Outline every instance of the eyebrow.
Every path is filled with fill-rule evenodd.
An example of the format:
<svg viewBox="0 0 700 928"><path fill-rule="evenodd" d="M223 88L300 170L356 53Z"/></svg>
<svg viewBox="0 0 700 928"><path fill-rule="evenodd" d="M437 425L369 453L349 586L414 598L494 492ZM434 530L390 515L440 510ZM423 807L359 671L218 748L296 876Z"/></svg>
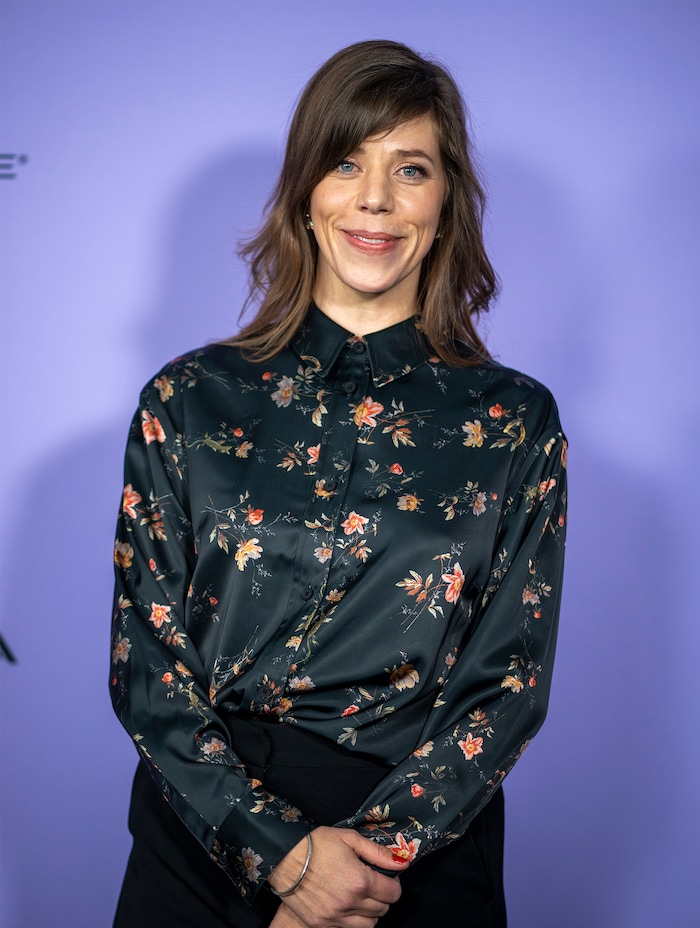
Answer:
<svg viewBox="0 0 700 928"><path fill-rule="evenodd" d="M428 153L420 149L413 149L409 150L401 149L396 149L391 154L399 158L425 158L431 165L435 166L435 161ZM355 151L359 154L364 154L365 150L363 146L359 146Z"/></svg>

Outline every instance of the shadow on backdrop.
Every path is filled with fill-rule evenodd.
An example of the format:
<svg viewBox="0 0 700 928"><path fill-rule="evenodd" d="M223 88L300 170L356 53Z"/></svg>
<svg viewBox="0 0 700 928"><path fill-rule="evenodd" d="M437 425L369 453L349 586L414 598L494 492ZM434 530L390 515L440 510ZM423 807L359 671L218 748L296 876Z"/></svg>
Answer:
<svg viewBox="0 0 700 928"><path fill-rule="evenodd" d="M663 507L643 504L650 492L636 460L637 448L629 447L629 467L620 466L621 452L605 418L606 405L597 406L601 424L597 430L590 406L616 379L610 365L624 360L625 340L613 351L604 343L607 319L620 311L615 290L618 270L602 246L600 234L577 209L578 192L557 188L536 166L526 165L504 153L491 158L493 257L506 285L491 328L502 359L545 381L557 396L570 445L569 543L558 651L548 720L507 786L507 880L510 920L514 928L640 928L668 922L669 900L647 899L645 913L639 913L636 899L649 877L649 861L656 859L672 811L662 797L667 790L667 771L649 757L650 733L664 729L667 712L658 689L672 683L675 661L670 642L658 636L659 603L644 580L663 590L670 610L678 588L673 523ZM612 409L617 400L611 392L606 407Z"/></svg>
<svg viewBox="0 0 700 928"><path fill-rule="evenodd" d="M2 559L16 595L3 630L18 659L17 665L0 664L3 676L2 725L6 738L2 751L3 814L2 819L4 928L45 928L58 923L78 928L110 925L130 843L126 821L131 780L137 755L112 713L108 693L113 534L122 485L122 460L131 411L118 421L97 421L84 437L48 455L17 491L23 495L22 520L11 529ZM235 331L246 274L233 258L238 230L255 227L278 167L272 150L232 149L207 163L175 195L162 227L163 265L161 288L149 306L145 299L142 321L130 335L126 351L129 371L140 378L113 384L129 410L135 409L141 384L174 355ZM42 821L41 833L26 828L28 807L34 821Z"/></svg>

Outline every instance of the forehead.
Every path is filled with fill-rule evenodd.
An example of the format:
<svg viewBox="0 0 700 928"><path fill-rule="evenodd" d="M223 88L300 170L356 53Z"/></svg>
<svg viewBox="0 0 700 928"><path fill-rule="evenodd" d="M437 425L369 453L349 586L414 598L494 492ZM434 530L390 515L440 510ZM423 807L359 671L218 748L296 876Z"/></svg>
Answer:
<svg viewBox="0 0 700 928"><path fill-rule="evenodd" d="M437 127L431 114L425 114L400 123L390 130L370 135L358 147L358 151L370 147L377 147L391 151L397 150L409 152L418 152L422 151L434 158L439 157L440 148Z"/></svg>

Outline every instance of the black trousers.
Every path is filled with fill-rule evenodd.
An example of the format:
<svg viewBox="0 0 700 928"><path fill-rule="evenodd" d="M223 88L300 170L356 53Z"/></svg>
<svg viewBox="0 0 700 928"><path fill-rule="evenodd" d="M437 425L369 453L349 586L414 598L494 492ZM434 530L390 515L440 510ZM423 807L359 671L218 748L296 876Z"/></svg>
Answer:
<svg viewBox="0 0 700 928"><path fill-rule="evenodd" d="M252 906L242 899L228 877L216 866L159 793L143 764L139 764L134 781L129 818L133 841L113 928L268 928L280 901L264 887L259 891ZM507 928L503 887L503 796L499 789L460 840L417 861L401 878L402 896L378 922L378 928ZM236 720L232 724L232 742L237 754L245 761L251 775L261 779L270 790L285 796L319 824L330 824L354 813L389 768L291 726Z"/></svg>

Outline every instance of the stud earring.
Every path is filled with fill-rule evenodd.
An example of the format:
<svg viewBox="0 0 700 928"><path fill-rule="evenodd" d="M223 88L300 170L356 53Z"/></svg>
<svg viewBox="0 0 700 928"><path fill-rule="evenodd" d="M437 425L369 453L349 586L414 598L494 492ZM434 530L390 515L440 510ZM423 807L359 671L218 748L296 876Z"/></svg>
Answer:
<svg viewBox="0 0 700 928"><path fill-rule="evenodd" d="M307 230L313 230L314 226L313 221L309 212L307 212L305 216L305 225Z"/></svg>
<svg viewBox="0 0 700 928"><path fill-rule="evenodd" d="M441 233L438 229L435 234L435 239L437 239L441 238Z"/></svg>

